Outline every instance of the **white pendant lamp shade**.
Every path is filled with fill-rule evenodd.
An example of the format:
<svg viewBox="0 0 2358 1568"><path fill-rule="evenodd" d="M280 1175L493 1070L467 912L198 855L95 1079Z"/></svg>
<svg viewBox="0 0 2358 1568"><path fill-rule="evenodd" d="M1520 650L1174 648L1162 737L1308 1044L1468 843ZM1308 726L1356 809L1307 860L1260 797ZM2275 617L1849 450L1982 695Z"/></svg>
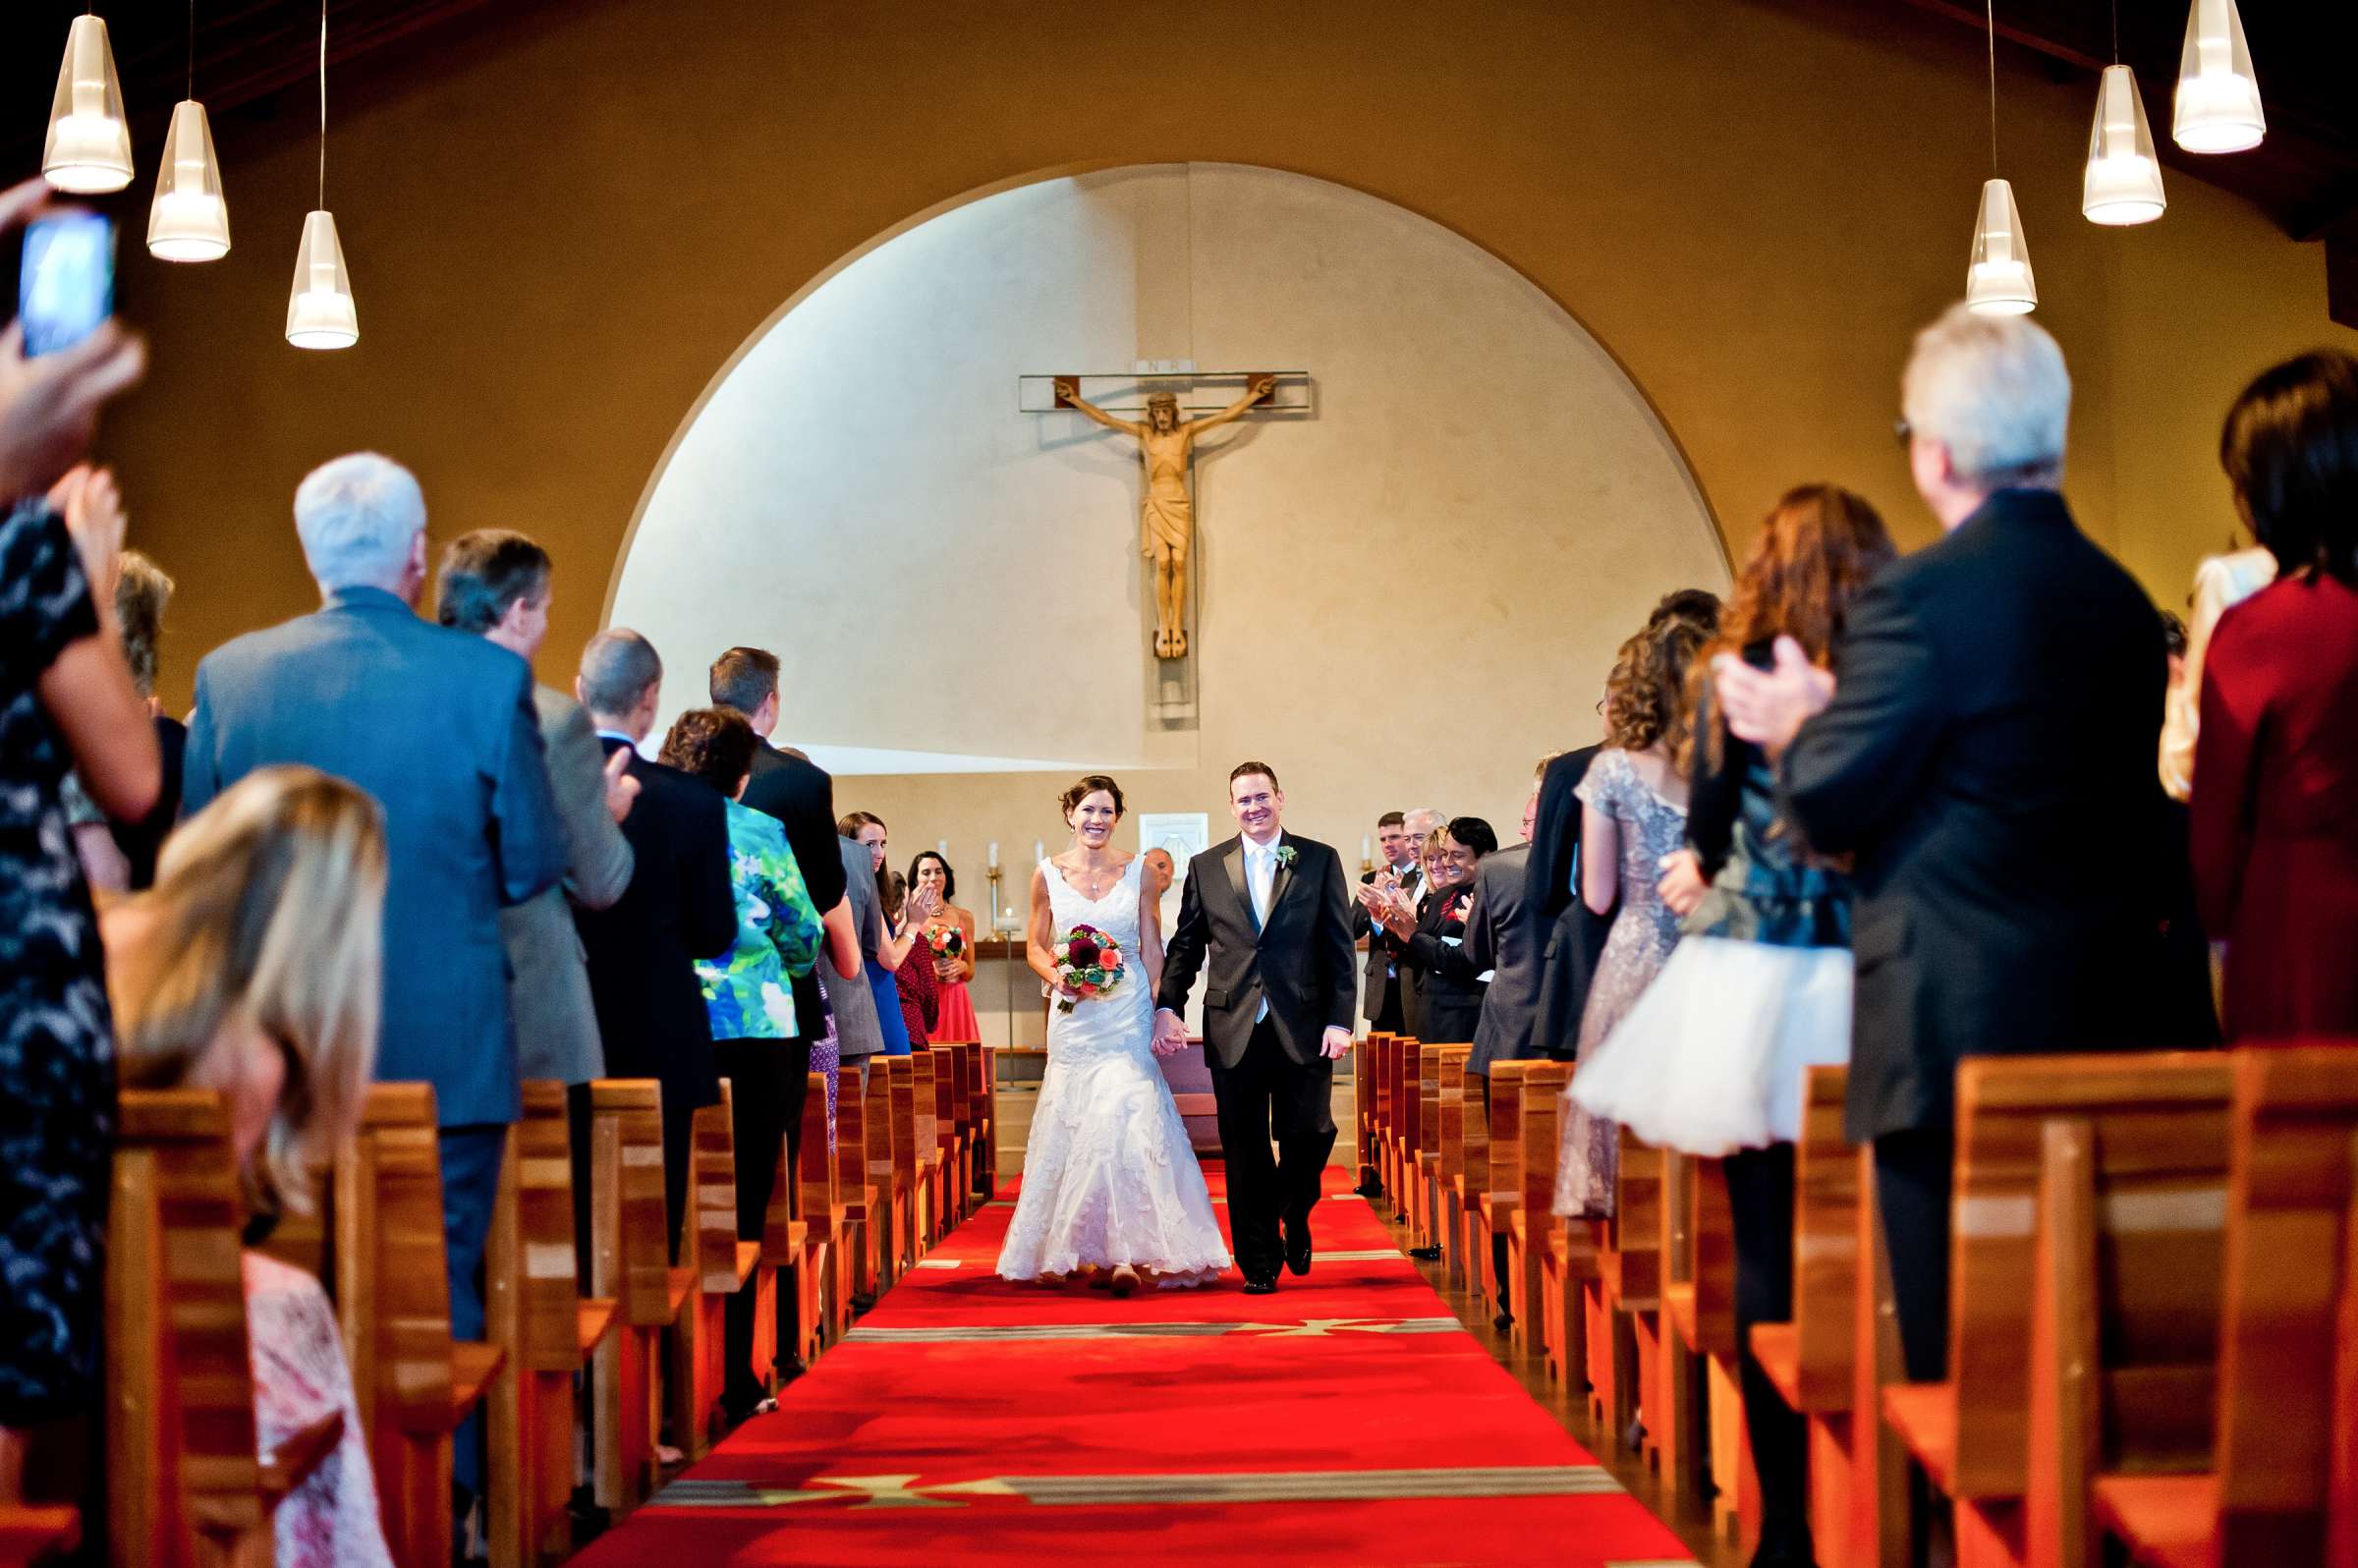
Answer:
<svg viewBox="0 0 2358 1568"><path fill-rule="evenodd" d="M42 163L43 176L57 189L78 194L107 193L125 189L133 177L131 140L105 23L91 14L74 18L53 100Z"/></svg>
<svg viewBox="0 0 2358 1568"><path fill-rule="evenodd" d="M2259 90L2235 0L2192 0L2183 48L2173 121L2173 139L2186 152L2222 153L2248 149L2262 142L2266 128Z"/></svg>
<svg viewBox="0 0 2358 1568"><path fill-rule="evenodd" d="M358 341L357 311L332 213L314 209L306 218L289 303L286 333L289 343L305 349L341 349Z"/></svg>
<svg viewBox="0 0 2358 1568"><path fill-rule="evenodd" d="M1994 314L2024 314L2036 308L2037 295L2019 216L2008 181L1993 178L1984 184L1970 260L1966 304L1974 311Z"/></svg>
<svg viewBox="0 0 2358 1568"><path fill-rule="evenodd" d="M176 105L166 140L147 231L148 250L159 259L178 262L200 262L219 258L231 249L228 216L207 117L201 104L192 99Z"/></svg>
<svg viewBox="0 0 2358 1568"><path fill-rule="evenodd" d="M2132 71L2125 65L2112 65L2103 72L2083 186L2083 214L2094 223L2118 226L2150 222L2162 216L2165 204L2161 172L2147 117L2144 112Z"/></svg>

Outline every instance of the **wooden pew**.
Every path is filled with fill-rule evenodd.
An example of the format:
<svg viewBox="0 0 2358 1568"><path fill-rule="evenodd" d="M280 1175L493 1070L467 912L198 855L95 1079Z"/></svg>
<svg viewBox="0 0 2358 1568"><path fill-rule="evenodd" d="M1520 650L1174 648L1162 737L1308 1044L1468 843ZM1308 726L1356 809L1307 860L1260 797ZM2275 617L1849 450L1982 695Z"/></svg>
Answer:
<svg viewBox="0 0 2358 1568"><path fill-rule="evenodd" d="M1905 1476L1896 1442L1877 1417L1878 1363L1896 1355L1886 1297L1876 1297L1874 1263L1881 1251L1880 1223L1867 1197L1873 1154L1851 1148L1843 1132L1847 1068L1823 1066L1806 1069L1802 1130L1796 1146L1794 1314L1789 1322L1753 1324L1750 1348L1785 1402L1805 1418L1811 1493L1810 1517L1817 1553L1825 1568L1874 1568L1886 1558L1880 1519L1885 1494L1895 1497ZM1864 1420L1853 1420L1861 1380L1871 1393ZM1894 1557L1904 1549L1904 1540L1887 1542Z"/></svg>
<svg viewBox="0 0 2358 1568"><path fill-rule="evenodd" d="M840 1258L847 1211L840 1196L836 1159L829 1147L823 1078L814 1072L805 1101L797 1153L798 1214L805 1231L796 1275L799 1289L797 1318L803 1342L796 1347L806 1367L814 1364L821 1351L850 1328L851 1309L847 1286L849 1271Z"/></svg>
<svg viewBox="0 0 2358 1568"><path fill-rule="evenodd" d="M1373 1031L1357 1043L1352 1059L1355 1149L1358 1191L1370 1198L1382 1189L1379 1154L1379 1097L1380 1058L1384 1035Z"/></svg>
<svg viewBox="0 0 2358 1568"><path fill-rule="evenodd" d="M889 1071L871 1064L862 1097L869 1187L875 1193L870 1209L870 1251L873 1260L873 1294L879 1296L902 1275L901 1260L910 1224L912 1195L895 1167L895 1103Z"/></svg>
<svg viewBox="0 0 2358 1568"><path fill-rule="evenodd" d="M402 1565L444 1564L451 1553L453 1439L458 1427L484 1396L504 1357L498 1345L452 1339L434 1095L429 1084L378 1084L370 1087L358 1131L336 1156L333 1243L339 1316L363 1423L367 1428L375 1479L393 1558Z"/></svg>
<svg viewBox="0 0 2358 1568"><path fill-rule="evenodd" d="M1389 1199L1393 1193L1390 1158L1391 1136L1394 1119L1393 1080L1398 1046L1397 1036L1389 1033L1370 1034L1366 1057L1361 1066L1369 1078L1364 1095L1370 1107L1370 1145L1366 1156L1373 1171L1376 1196Z"/></svg>
<svg viewBox="0 0 2358 1568"><path fill-rule="evenodd" d="M683 1224L682 1260L689 1284L674 1323L670 1387L672 1432L677 1446L692 1463L709 1452L720 1422L720 1403L726 1382L724 1316L728 1298L744 1288L756 1291L754 1366L767 1366L759 1325L776 1321L774 1272L761 1266L765 1243L738 1239L732 1081L722 1079L719 1102L692 1112L691 1194ZM774 1352L774 1325L768 1348Z"/></svg>
<svg viewBox="0 0 2358 1568"><path fill-rule="evenodd" d="M918 1103L913 1061L909 1057L871 1057L870 1071L886 1073L890 1088L890 1137L896 1199L900 1205L895 1218L906 1221L896 1228L896 1273L913 1267L927 1246L926 1200Z"/></svg>
<svg viewBox="0 0 2358 1568"><path fill-rule="evenodd" d="M504 1352L488 1402L487 1535L494 1568L531 1568L541 1556L570 1550L572 1531L566 1508L574 1485L577 1428L575 1377L612 1329L617 1307L611 1299L584 1300L579 1293L566 1091L559 1082L524 1081L520 1120L509 1132L486 1259L487 1314L490 1340Z"/></svg>
<svg viewBox="0 0 2358 1568"><path fill-rule="evenodd" d="M927 1046L934 1067L937 1145L941 1171L941 1229L945 1234L971 1212L972 1184L963 1174L968 1168L966 1120L970 1114L961 1079L961 1059L956 1046Z"/></svg>
<svg viewBox="0 0 2358 1568"><path fill-rule="evenodd" d="M1406 1218L1407 1204L1401 1148L1413 1120L1408 1095L1403 1092L1412 1053L1412 1042L1404 1036L1395 1036L1388 1039L1383 1062L1382 1097L1383 1117L1382 1178L1385 1196L1396 1221Z"/></svg>
<svg viewBox="0 0 2358 1568"><path fill-rule="evenodd" d="M875 1252L875 1226L870 1219L877 1189L870 1177L866 1107L857 1067L838 1067L837 1134L835 1155L839 1198L844 1210L844 1230L838 1246L846 1303L872 1301L878 1290Z"/></svg>
<svg viewBox="0 0 2358 1568"><path fill-rule="evenodd" d="M28 1505L10 1502L0 1504L0 1568L25 1568L78 1548L81 1540L81 1520L79 1511L71 1505Z"/></svg>
<svg viewBox="0 0 2358 1568"><path fill-rule="evenodd" d="M2342 1568L2358 1563L2358 1044L2247 1047L2236 1053L2218 1328L2217 1393L2197 1433L2182 1403L2149 1414L2156 1378L2124 1361L2116 1334L2174 1300L2186 1314L2171 1337L2191 1351L2199 1315L2191 1298L2202 1279L2158 1282L2140 1302L2124 1301L2110 1270L2090 1268L2088 1208L2079 1153L2066 1139L2049 1142L2049 1187L2061 1200L2043 1214L2039 1331L2033 1342L2033 1465L2052 1460L2053 1483L2034 1469L2027 1506L2030 1561L2064 1565L2099 1562L2098 1529L2121 1540L2135 1562L2160 1565L2328 1564ZM2077 1302L2088 1309L2075 1319L2060 1315Z"/></svg>
<svg viewBox="0 0 2358 1568"><path fill-rule="evenodd" d="M1683 1168L1679 1203L1664 1207L1669 1274L1663 1305L1672 1331L1664 1336L1666 1357L1678 1357L1696 1377L1696 1395L1678 1408L1682 1419L1702 1414L1703 1426L1692 1434L1695 1461L1710 1478L1714 1522L1723 1537L1734 1537L1757 1525L1757 1486L1751 1478L1738 1382L1733 1221L1723 1167L1718 1159L1679 1156Z"/></svg>
<svg viewBox="0 0 2358 1568"><path fill-rule="evenodd" d="M1959 1568L2023 1561L2023 1500L2030 1475L2030 1361L2043 1169L2085 1170L2070 1178L2088 1212L2065 1217L2085 1235L2107 1230L2106 1261L2131 1299L2149 1294L2183 1304L2189 1279L2215 1292L2221 1245L2231 1063L2220 1053L1990 1057L1969 1060L1959 1067L1950 1286L1950 1380L1938 1383L1897 1383L1882 1388L1882 1414L1931 1482L1953 1500ZM2184 1305L2156 1341L2128 1352L2147 1374L2115 1384L2128 1418L2183 1432L2181 1405L2208 1406L2210 1334L2197 1329L2190 1344Z"/></svg>
<svg viewBox="0 0 2358 1568"><path fill-rule="evenodd" d="M986 1044L976 1046L979 1059L978 1073L973 1089L977 1120L977 1155L976 1190L979 1198L987 1201L995 1197L998 1184L998 1158L996 1101L997 1076L997 1048Z"/></svg>
<svg viewBox="0 0 2358 1568"><path fill-rule="evenodd" d="M657 1374L661 1335L676 1320L694 1280L689 1268L671 1264L662 1156L660 1088L656 1080L596 1080L591 1086L593 1291L617 1303L615 1326L596 1349L595 1373L598 1407L594 1429L596 1500L617 1518L646 1499L656 1481Z"/></svg>
<svg viewBox="0 0 2358 1568"><path fill-rule="evenodd" d="M225 1107L215 1091L122 1091L112 1171L104 1297L109 1408L106 1426L109 1552L118 1568L155 1564L268 1563L272 1556L272 1510L344 1437L340 1413L294 1436L269 1458L258 1457L240 1243L243 1204ZM28 1507L13 1501L0 1510L0 1551L25 1562L79 1536L79 1517L72 1507Z"/></svg>
<svg viewBox="0 0 2358 1568"><path fill-rule="evenodd" d="M944 1203L945 1186L938 1123L938 1102L934 1062L930 1051L893 1059L910 1063L913 1085L914 1140L920 1211L917 1234L921 1249L928 1250L946 1234L948 1223Z"/></svg>
<svg viewBox="0 0 2358 1568"><path fill-rule="evenodd" d="M1556 1229L1556 1158L1558 1139L1558 1101L1571 1070L1562 1061L1529 1061L1513 1064L1523 1068L1520 1149L1514 1167L1514 1208L1507 1215L1507 1279L1514 1316L1514 1344L1524 1349L1546 1344L1546 1256Z"/></svg>
<svg viewBox="0 0 2358 1568"><path fill-rule="evenodd" d="M1436 1050L1435 1149L1432 1168L1432 1201L1435 1222L1431 1233L1445 1261L1447 1283L1463 1287L1467 1282L1468 1267L1462 1236L1461 1195L1464 1189L1466 1066L1471 1044L1439 1046Z"/></svg>
<svg viewBox="0 0 2358 1568"><path fill-rule="evenodd" d="M1392 1135L1392 1158L1396 1184L1393 1195L1397 1220L1409 1227L1409 1246L1412 1253L1426 1245L1422 1230L1423 1207L1418 1155L1422 1107L1423 1041L1402 1039L1395 1091L1396 1117Z"/></svg>
<svg viewBox="0 0 2358 1568"><path fill-rule="evenodd" d="M1444 1043L1426 1044L1419 1053L1416 1092L1418 1106L1417 1133L1410 1185L1415 1199L1412 1231L1419 1243L1418 1255L1432 1260L1441 1257L1440 1222L1441 1218L1439 1163L1439 1069L1444 1054L1453 1047Z"/></svg>
<svg viewBox="0 0 2358 1568"><path fill-rule="evenodd" d="M1468 1073L1463 1080L1459 1129L1459 1165L1450 1196L1458 1216L1457 1225L1446 1244L1463 1256L1467 1284L1478 1300L1491 1304L1494 1316L1505 1310L1494 1276L1490 1226L1484 1201L1490 1191L1490 1144L1486 1093L1487 1078Z"/></svg>
<svg viewBox="0 0 2358 1568"><path fill-rule="evenodd" d="M1479 1228L1480 1268L1490 1270L1498 1242L1510 1239L1512 1214L1521 1209L1522 1109L1530 1061L1492 1063L1490 1078L1490 1106L1488 1119L1488 1178L1469 1223ZM1537 1277L1526 1286L1510 1267L1506 1288L1500 1292L1494 1284L1493 1322L1506 1318L1517 1345L1529 1344L1525 1315L1535 1310L1541 1294ZM1477 1251L1475 1242L1469 1242L1469 1253Z"/></svg>

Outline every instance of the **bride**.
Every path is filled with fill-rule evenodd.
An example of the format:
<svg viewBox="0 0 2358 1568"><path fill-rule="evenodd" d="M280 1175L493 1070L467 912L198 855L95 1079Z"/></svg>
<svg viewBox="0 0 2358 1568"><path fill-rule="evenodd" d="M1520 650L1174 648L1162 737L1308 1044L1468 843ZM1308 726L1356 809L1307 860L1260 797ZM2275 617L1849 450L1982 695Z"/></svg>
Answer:
<svg viewBox="0 0 2358 1568"><path fill-rule="evenodd" d="M1163 956L1156 895L1143 890L1139 858L1113 851L1110 837L1125 809L1121 789L1110 777L1090 774L1066 791L1060 801L1074 836L1072 848L1040 863L1031 883L1028 960L1060 1003L1049 1015L1046 1067L1030 1131L1022 1189L996 1271L1014 1280L1060 1279L1088 1269L1095 1284L1125 1296L1145 1282L1166 1287L1207 1284L1232 1263L1180 1114L1154 1056L1152 1020ZM1101 930L1120 953L1125 971L1110 990L1090 999L1060 983L1055 950L1077 924Z"/></svg>

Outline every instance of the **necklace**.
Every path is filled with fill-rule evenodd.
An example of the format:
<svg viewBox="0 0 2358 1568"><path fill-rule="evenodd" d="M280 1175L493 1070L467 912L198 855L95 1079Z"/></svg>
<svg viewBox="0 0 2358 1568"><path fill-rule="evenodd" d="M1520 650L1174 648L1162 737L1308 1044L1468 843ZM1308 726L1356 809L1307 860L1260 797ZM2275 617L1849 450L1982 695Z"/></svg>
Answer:
<svg viewBox="0 0 2358 1568"><path fill-rule="evenodd" d="M1105 896L1119 880L1123 868L1118 866L1093 868L1084 864L1077 864L1071 868L1082 879L1074 890L1093 903ZM1099 872L1111 872L1099 885ZM1068 885L1073 885L1072 880L1067 877Z"/></svg>

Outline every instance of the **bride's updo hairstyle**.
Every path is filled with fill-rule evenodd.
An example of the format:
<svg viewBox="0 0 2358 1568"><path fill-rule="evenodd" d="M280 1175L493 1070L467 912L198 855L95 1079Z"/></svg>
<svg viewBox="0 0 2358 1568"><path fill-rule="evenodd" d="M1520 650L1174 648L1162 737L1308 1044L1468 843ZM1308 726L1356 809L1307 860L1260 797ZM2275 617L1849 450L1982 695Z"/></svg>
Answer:
<svg viewBox="0 0 2358 1568"><path fill-rule="evenodd" d="M1117 818L1125 814L1126 809L1122 790L1113 778L1100 774L1090 774L1080 778L1060 796L1059 803L1062 813L1069 822L1073 813L1090 795L1101 791L1111 795Z"/></svg>

